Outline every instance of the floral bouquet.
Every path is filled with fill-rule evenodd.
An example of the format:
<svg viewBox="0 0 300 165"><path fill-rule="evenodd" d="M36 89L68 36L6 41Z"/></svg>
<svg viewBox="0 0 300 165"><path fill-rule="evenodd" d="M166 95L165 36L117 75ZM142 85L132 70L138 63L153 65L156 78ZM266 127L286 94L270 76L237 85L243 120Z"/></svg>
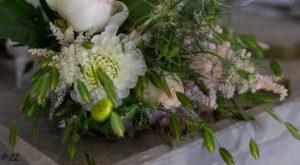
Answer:
<svg viewBox="0 0 300 165"><path fill-rule="evenodd" d="M2 0L0 4L1 21L0 28L0 36L16 41L21 45L31 46L28 52L39 69L32 77L32 87L28 92L21 107L27 118L33 118L33 132L36 133L38 125L37 120L41 113L49 115L49 120L55 123L62 131L62 143L70 139L69 153L72 159L76 154L78 141L83 137L96 134L107 138L126 137L128 130L138 131L155 126L179 140L186 136L192 136L201 131L205 145L209 152L215 152L216 144L214 137L214 132L210 125L212 121L217 121L227 116L232 116L243 121L251 121L255 119L244 111L252 106L259 104L268 104L272 102L270 93L278 94L283 101L288 95L288 90L278 82L282 76L280 67L275 60L271 60L271 69L275 74L260 74L261 69L256 62L263 57L263 50L260 45L256 43L253 37L235 33L223 27L219 17L229 6L228 2L221 0L98 0L40 0L41 6L36 8L22 0ZM294 126L284 121L266 105L264 109L272 117L284 124L295 138L300 139L300 134ZM230 153L222 146L218 146L220 154L227 164L234 164L234 160ZM255 159L259 158L259 148L252 137L249 143L251 153ZM14 134L11 133L11 146L14 146ZM209 114L209 119L203 117L203 113ZM93 163L92 157L88 156L89 163Z"/></svg>

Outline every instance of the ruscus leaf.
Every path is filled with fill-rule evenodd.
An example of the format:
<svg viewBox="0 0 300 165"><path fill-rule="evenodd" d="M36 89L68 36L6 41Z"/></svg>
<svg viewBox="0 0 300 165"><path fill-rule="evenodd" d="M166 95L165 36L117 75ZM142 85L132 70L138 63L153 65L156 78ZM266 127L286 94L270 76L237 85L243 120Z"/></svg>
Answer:
<svg viewBox="0 0 300 165"><path fill-rule="evenodd" d="M79 80L78 79L77 86L78 90L81 97L83 101L85 101L87 104L90 100L90 95L88 90L84 83L83 83Z"/></svg>
<svg viewBox="0 0 300 165"><path fill-rule="evenodd" d="M17 134L16 136L17 130L17 122L15 119L11 124L10 128L9 139L9 148L12 152L13 151L16 144Z"/></svg>
<svg viewBox="0 0 300 165"><path fill-rule="evenodd" d="M120 116L115 112L114 111L111 115L110 119L110 123L113 131L116 135L120 137L124 137L124 134L125 130L123 122Z"/></svg>
<svg viewBox="0 0 300 165"><path fill-rule="evenodd" d="M170 118L170 128L173 135L176 139L176 140L180 140L181 136L181 131L179 122L176 115L174 114L172 114Z"/></svg>
<svg viewBox="0 0 300 165"><path fill-rule="evenodd" d="M69 146L68 151L70 158L73 159L76 155L77 151L77 147L78 147L76 143L71 143Z"/></svg>
<svg viewBox="0 0 300 165"><path fill-rule="evenodd" d="M96 165L96 163L92 155L85 151L84 154L85 154L85 158L88 164L89 165Z"/></svg>
<svg viewBox="0 0 300 165"><path fill-rule="evenodd" d="M284 121L272 110L272 109L268 107L264 107L264 111L266 112L273 118L277 121L281 123Z"/></svg>
<svg viewBox="0 0 300 165"><path fill-rule="evenodd" d="M255 160L258 160L260 155L258 146L254 139L251 138L249 144L250 151L252 155Z"/></svg>
<svg viewBox="0 0 300 165"><path fill-rule="evenodd" d="M100 80L100 83L104 89L107 95L108 99L110 99L116 107L117 103L116 96L116 92L114 84L108 75L100 68L98 70L98 77L97 75L99 82Z"/></svg>
<svg viewBox="0 0 300 165"><path fill-rule="evenodd" d="M290 123L286 122L285 125L288 130L294 138L300 141L300 135L299 131L295 126Z"/></svg>
<svg viewBox="0 0 300 165"><path fill-rule="evenodd" d="M227 165L234 165L235 163L233 157L229 151L224 148L220 147L219 150L219 152L222 158Z"/></svg>
<svg viewBox="0 0 300 165"><path fill-rule="evenodd" d="M270 63L271 68L273 72L275 75L276 76L278 77L282 75L282 71L280 66L278 62L274 59L272 59Z"/></svg>
<svg viewBox="0 0 300 165"><path fill-rule="evenodd" d="M189 109L193 109L193 105L189 98L184 94L179 92L176 92L177 97L178 99L185 108Z"/></svg>
<svg viewBox="0 0 300 165"><path fill-rule="evenodd" d="M211 153L215 151L215 145L214 136L212 131L205 128L203 130L203 143L206 147L209 152Z"/></svg>

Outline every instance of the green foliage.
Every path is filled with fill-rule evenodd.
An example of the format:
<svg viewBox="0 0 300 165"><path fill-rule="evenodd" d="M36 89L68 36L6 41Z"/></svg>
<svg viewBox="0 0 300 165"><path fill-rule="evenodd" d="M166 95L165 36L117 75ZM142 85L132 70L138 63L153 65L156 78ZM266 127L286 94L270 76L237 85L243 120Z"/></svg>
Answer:
<svg viewBox="0 0 300 165"><path fill-rule="evenodd" d="M50 90L53 91L55 90L58 84L58 83L60 76L58 69L54 67L51 67L49 74L50 80Z"/></svg>
<svg viewBox="0 0 300 165"><path fill-rule="evenodd" d="M190 19L195 17L195 13L197 15L196 20L201 23L211 25L216 23L220 12L220 9L224 7L223 2L224 4L223 0L208 0L204 1L198 0L187 0L180 13L187 21L190 21Z"/></svg>
<svg viewBox="0 0 300 165"><path fill-rule="evenodd" d="M35 7L29 3L24 0L2 0L0 3L0 38L8 38L21 44L28 45L32 47L38 47L42 45L45 38L47 34L47 25L43 19L43 15L40 9Z"/></svg>
<svg viewBox="0 0 300 165"><path fill-rule="evenodd" d="M246 101L247 102L254 104L269 104L273 102L272 99L267 96L263 94L258 92L254 93L250 92L246 92L248 93L242 94L242 99Z"/></svg>
<svg viewBox="0 0 300 165"><path fill-rule="evenodd" d="M300 141L300 134L298 129L293 125L290 123L286 122L284 123L286 127L292 136L296 139Z"/></svg>
<svg viewBox="0 0 300 165"><path fill-rule="evenodd" d="M203 133L203 143L206 147L209 152L211 153L215 151L215 146L214 135L213 130L209 127L204 127L202 131Z"/></svg>
<svg viewBox="0 0 300 165"><path fill-rule="evenodd" d="M254 120L254 117L249 115L241 110L237 109L224 107L220 107L221 112L225 112L223 111L231 113L233 116L240 120L245 121L250 121Z"/></svg>
<svg viewBox="0 0 300 165"><path fill-rule="evenodd" d="M147 87L149 80L145 75L144 77L140 77L136 86L134 90L134 92L137 98L140 99L142 95L145 88Z"/></svg>
<svg viewBox="0 0 300 165"><path fill-rule="evenodd" d="M219 150L219 152L221 156L227 165L234 165L235 163L233 158L230 152L224 148L220 147Z"/></svg>
<svg viewBox="0 0 300 165"><path fill-rule="evenodd" d="M164 74L162 73L160 73L160 74L153 70L149 70L151 71L148 71L151 82L157 87L163 90L164 90L165 93L169 96L171 96L171 94L170 90L166 81L166 78Z"/></svg>
<svg viewBox="0 0 300 165"><path fill-rule="evenodd" d="M258 45L254 37L250 35L241 35L239 36L241 41L246 45L249 50L250 48L250 52L251 50L257 57L262 58L264 57L264 53L262 48Z"/></svg>
<svg viewBox="0 0 300 165"><path fill-rule="evenodd" d="M249 144L250 151L252 155L255 160L258 160L260 155L258 146L255 141L255 140L251 138Z"/></svg>
<svg viewBox="0 0 300 165"><path fill-rule="evenodd" d="M190 110L193 109L193 105L189 98L184 94L179 92L176 92L176 95L178 99L184 107Z"/></svg>
<svg viewBox="0 0 300 165"><path fill-rule="evenodd" d="M48 73L46 74L41 77L40 77L39 81L39 85L37 91L35 92L38 92L37 99L39 105L42 105L48 92L50 88L50 82L51 82L49 74Z"/></svg>
<svg viewBox="0 0 300 165"><path fill-rule="evenodd" d="M272 109L268 107L264 107L264 111L268 113L272 118L281 123L284 121L272 110Z"/></svg>
<svg viewBox="0 0 300 165"><path fill-rule="evenodd" d="M85 101L87 104L90 100L90 95L88 90L87 89L87 88L84 83L82 83L79 79L77 83L78 90L80 95L84 102Z"/></svg>
<svg viewBox="0 0 300 165"><path fill-rule="evenodd" d="M177 40L176 42L176 39L173 39L171 40L167 40L167 42L162 45L159 49L161 54L165 57L168 58L172 58L178 55L179 55L180 51L180 46Z"/></svg>
<svg viewBox="0 0 300 165"><path fill-rule="evenodd" d="M104 89L109 100L110 99L116 107L117 104L116 95L115 87L111 79L107 76L105 72L99 68L98 73L97 71L98 76L97 77L100 83Z"/></svg>
<svg viewBox="0 0 300 165"><path fill-rule="evenodd" d="M65 143L68 139L69 138L71 133L71 129L69 127L65 127L62 133L61 143Z"/></svg>
<svg viewBox="0 0 300 165"><path fill-rule="evenodd" d="M123 116L122 117L123 120L129 120L133 118L134 118L135 114L137 113L139 108L140 108L138 105L134 104L129 107L129 111Z"/></svg>
<svg viewBox="0 0 300 165"><path fill-rule="evenodd" d="M172 114L170 118L170 126L171 132L176 139L176 140L180 140L181 136L181 130L178 118L177 117L175 114Z"/></svg>
<svg viewBox="0 0 300 165"><path fill-rule="evenodd" d="M83 153L85 154L85 158L88 164L89 165L96 165L96 163L92 155L90 154L86 151Z"/></svg>
<svg viewBox="0 0 300 165"><path fill-rule="evenodd" d="M135 114L132 120L133 126L137 127L142 125L145 126L149 126L149 118L147 112L146 113L147 108L144 107L140 107Z"/></svg>
<svg viewBox="0 0 300 165"><path fill-rule="evenodd" d="M38 106L36 102L35 102L31 104L28 109L25 110L25 116L28 118L32 117L33 113L38 109Z"/></svg>
<svg viewBox="0 0 300 165"><path fill-rule="evenodd" d="M9 139L9 148L12 152L14 149L16 144L17 134L17 122L15 119L11 124L10 128Z"/></svg>
<svg viewBox="0 0 300 165"><path fill-rule="evenodd" d="M282 75L282 71L280 66L278 62L274 59L272 59L270 63L270 66L272 70L276 77L277 76L278 77Z"/></svg>
<svg viewBox="0 0 300 165"><path fill-rule="evenodd" d="M159 1L155 0L124 0L122 1L126 4L130 11L129 16L127 20L123 26L125 27L126 31L131 31L144 23L150 19L152 15L151 14L154 8L155 8L155 4Z"/></svg>
<svg viewBox="0 0 300 165"><path fill-rule="evenodd" d="M113 131L116 135L120 137L124 137L124 134L125 130L122 118L115 112L114 111L111 115L110 120L111 127Z"/></svg>
<svg viewBox="0 0 300 165"><path fill-rule="evenodd" d="M76 154L77 154L78 144L74 143L71 143L68 148L68 152L71 159L75 158Z"/></svg>
<svg viewBox="0 0 300 165"><path fill-rule="evenodd" d="M250 74L250 73L244 70L240 69L239 68L238 73L243 79L249 80Z"/></svg>
<svg viewBox="0 0 300 165"><path fill-rule="evenodd" d="M34 120L33 118L32 125L32 134L35 135L36 135L36 134L38 130L39 125L38 120L36 117Z"/></svg>

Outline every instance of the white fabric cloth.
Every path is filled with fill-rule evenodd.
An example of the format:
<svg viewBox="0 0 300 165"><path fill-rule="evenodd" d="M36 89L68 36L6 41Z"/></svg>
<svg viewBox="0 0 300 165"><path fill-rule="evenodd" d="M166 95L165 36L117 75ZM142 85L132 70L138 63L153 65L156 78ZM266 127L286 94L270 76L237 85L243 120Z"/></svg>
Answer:
<svg viewBox="0 0 300 165"><path fill-rule="evenodd" d="M233 122L227 119L216 124L215 127L217 129L216 138L219 144L229 150L232 154L235 160L236 165L300 165L300 159L299 155L300 147L300 142L293 138L288 132L284 125L279 123L267 114L262 112L262 108L250 111L252 115L256 116L257 122L246 123L244 122ZM176 147L165 144L155 147L149 150L126 159L117 163L117 165L163 165L225 165L217 150L211 154L203 146L201 136L199 139L192 142L184 142L184 144L180 144ZM285 122L287 121L293 124L298 128L300 128L300 96L280 106L274 108L275 112L279 114ZM250 138L249 133L256 141L260 149L260 159L255 161L249 151L249 142Z"/></svg>

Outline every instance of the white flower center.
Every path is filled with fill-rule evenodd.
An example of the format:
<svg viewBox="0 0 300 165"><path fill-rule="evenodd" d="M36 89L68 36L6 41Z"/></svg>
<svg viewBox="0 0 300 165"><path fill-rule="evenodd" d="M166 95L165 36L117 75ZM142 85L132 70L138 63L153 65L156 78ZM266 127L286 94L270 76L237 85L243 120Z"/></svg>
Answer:
<svg viewBox="0 0 300 165"><path fill-rule="evenodd" d="M111 55L110 56L108 52L101 52L99 51L94 54L87 56L89 57L89 61L84 68L84 71L85 77L88 83L96 88L100 87L99 86L99 83L96 75L97 75L98 68L99 69L101 69L113 80L117 79L119 75L120 71L120 66L118 61Z"/></svg>

